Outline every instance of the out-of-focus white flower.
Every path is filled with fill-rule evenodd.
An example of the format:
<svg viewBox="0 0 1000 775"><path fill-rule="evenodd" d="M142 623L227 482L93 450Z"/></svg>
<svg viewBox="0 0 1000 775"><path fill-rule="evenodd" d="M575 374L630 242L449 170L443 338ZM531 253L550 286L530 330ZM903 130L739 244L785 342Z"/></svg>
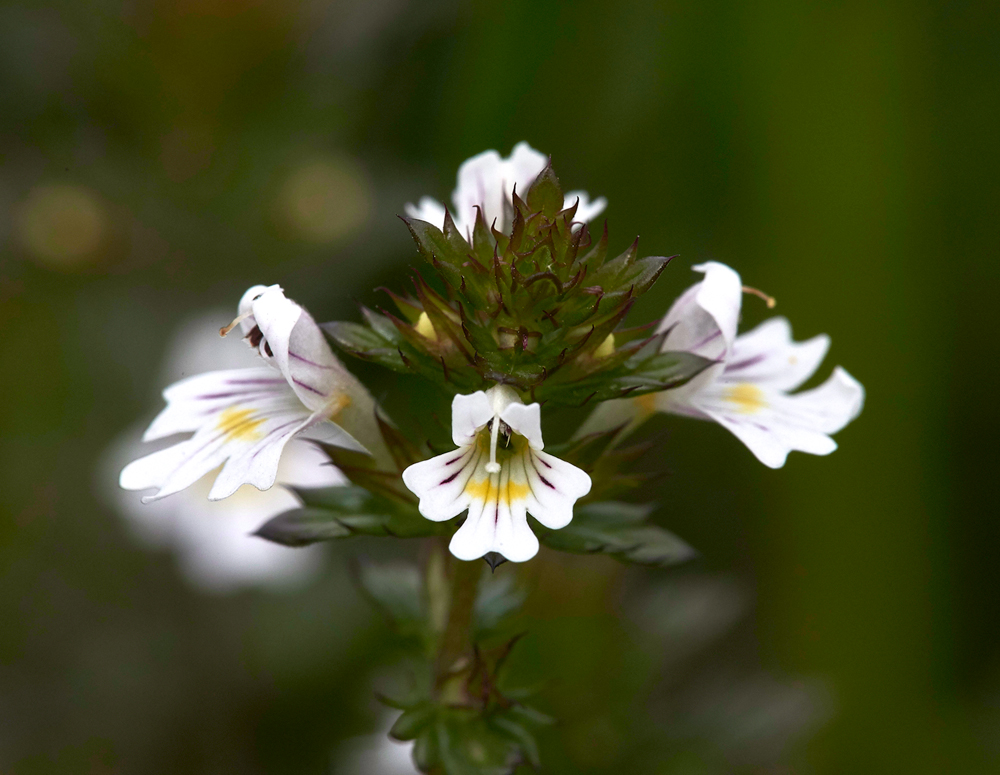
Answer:
<svg viewBox="0 0 1000 775"><path fill-rule="evenodd" d="M173 497L144 504L125 491L117 490L118 508L140 539L149 545L170 548L176 552L183 575L197 587L214 592L227 592L241 587L258 585L273 587L294 586L312 578L322 565L324 552L321 546L296 549L280 546L252 535L255 530L272 517L300 505L298 499L281 485L262 492L246 484L225 500L212 501L207 498L212 479L211 472ZM294 439L287 444L279 465L276 484L306 487L336 486L347 482L321 450L308 442Z"/></svg>
<svg viewBox="0 0 1000 775"><path fill-rule="evenodd" d="M572 519L574 502L591 491L591 478L582 470L543 451L539 404L524 405L513 389L499 384L485 392L454 396L452 408L453 441L459 449L410 466L403 473L404 484L419 497L419 513L433 521L446 521L469 509L468 517L450 541L449 551L460 560L474 560L493 550L513 562L527 561L537 553L540 543L526 522L527 511L545 526L555 530L566 526Z"/></svg>
<svg viewBox="0 0 1000 775"><path fill-rule="evenodd" d="M508 158L502 158L496 150L488 150L465 161L459 168L457 186L452 195L453 207L451 214L456 227L460 233L470 235L475 224L476 207L481 207L487 226L494 224L501 233L511 226L505 219L514 189L523 199L531 184L546 166L547 157L523 141L516 145ZM588 222L605 210L606 198L600 197L591 202L586 191L571 191L565 195L565 208L579 201L574 221ZM405 207L407 214L442 228L445 220L445 206L433 198L424 196L416 206L408 203Z"/></svg>
<svg viewBox="0 0 1000 775"><path fill-rule="evenodd" d="M829 348L830 338L822 334L802 343L792 341L790 323L782 317L769 319L748 333L736 337L743 291L740 275L724 264L711 262L693 267L706 276L677 299L659 325L658 332L666 332L662 350L691 352L717 362L682 387L633 399L640 407L717 421L740 439L762 463L772 468L781 467L792 449L824 456L838 447L830 436L860 414L864 399L863 386L838 365L829 379L817 388L791 393L815 373Z"/></svg>
<svg viewBox="0 0 1000 775"><path fill-rule="evenodd" d="M177 555L183 575L197 587L215 592L224 592L250 585L287 586L301 583L316 574L326 554L320 545L294 550L251 536L260 525L281 512L300 505L293 494L280 485L263 492L246 485L224 501L208 501L207 496L212 484L212 472L170 498L143 505L133 494L117 487L101 488L140 540L151 546L172 549ZM234 369L253 365L256 357L251 350L219 338L217 325L224 312L197 316L180 327L166 358L165 373L167 381L215 367ZM286 446L277 470L276 484L309 487L335 486L346 481L322 451L307 441L292 439ZM102 486L112 472L120 470L123 462L135 458L140 450L140 430L136 429L126 432L109 450L101 475Z"/></svg>
<svg viewBox="0 0 1000 775"><path fill-rule="evenodd" d="M207 497L213 501L230 496L246 483L264 491L274 484L282 451L289 440L296 436L363 452L368 450L342 425L347 424L363 429L375 425L374 404L365 387L337 361L317 324L303 308L286 298L279 285L251 287L240 302L238 320L248 341L257 348L266 365L254 368L209 372L180 381L163 391L168 405L155 419L142 437L145 442L191 432L194 436L128 464L121 472L120 485L127 490L158 489L155 494L142 498L146 503L180 491L222 466ZM365 434L376 438L377 432Z"/></svg>

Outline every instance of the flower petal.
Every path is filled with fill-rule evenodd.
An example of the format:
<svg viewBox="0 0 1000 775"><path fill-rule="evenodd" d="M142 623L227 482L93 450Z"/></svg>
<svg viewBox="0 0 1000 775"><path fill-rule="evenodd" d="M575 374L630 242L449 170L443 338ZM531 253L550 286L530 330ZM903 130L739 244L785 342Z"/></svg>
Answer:
<svg viewBox="0 0 1000 775"><path fill-rule="evenodd" d="M544 448L540 422L540 405L536 403L526 405L518 403L510 403L500 414L500 418L509 425L512 430L526 438L533 449L540 450Z"/></svg>
<svg viewBox="0 0 1000 775"><path fill-rule="evenodd" d="M819 335L803 342L793 342L790 323L784 317L776 317L763 322L751 331L738 337L735 342L721 379L727 381L748 382L785 391L794 390L809 378L819 367L829 347L830 339L825 335Z"/></svg>
<svg viewBox="0 0 1000 775"><path fill-rule="evenodd" d="M456 188L452 196L454 210L452 214L457 228L462 234L468 234L475 221L475 207L481 207L486 224L491 224L495 221L498 228L502 231L505 227L504 218L504 202L515 183L521 181L507 180L504 176L510 174L498 152L494 150L488 150L466 160L459 168Z"/></svg>
<svg viewBox="0 0 1000 775"><path fill-rule="evenodd" d="M286 445L278 470L276 482L280 485L315 488L350 484L348 478L332 463L327 454L314 444L306 440L304 434L300 434ZM274 516L278 512L272 512L269 516Z"/></svg>
<svg viewBox="0 0 1000 775"><path fill-rule="evenodd" d="M404 207L406 213L411 217L419 219L430 223L440 229L443 228L446 210L445 206L436 200L427 196L423 196L416 206L408 202Z"/></svg>
<svg viewBox="0 0 1000 775"><path fill-rule="evenodd" d="M288 389L286 381L277 370L269 367L252 368L210 372L185 379L173 384L162 392L167 405L154 420L143 436L143 441L151 441L179 433L196 431L205 423L206 419L231 406L263 399L276 394L284 395Z"/></svg>
<svg viewBox="0 0 1000 775"><path fill-rule="evenodd" d="M514 190L523 198L531 185L547 164L547 157L523 141L515 145L509 157L504 158L495 150L488 150L466 160L459 168L456 187L452 195L453 209L451 214L458 232L468 236L474 226L477 206L482 208L483 216L488 226L495 224L500 231L505 231L510 225L505 220ZM571 191L564 196L564 207L570 207L579 199L575 222L587 222L601 213L606 207L606 201L602 196L591 202L586 191ZM405 204L405 210L408 215L428 222L440 228L444 226L445 208L440 202L425 196L420 199L417 205Z"/></svg>
<svg viewBox="0 0 1000 775"><path fill-rule="evenodd" d="M661 351L686 351L717 361L683 385L659 394L656 403L662 410L690 414L689 404L699 392L719 378L736 336L742 297L742 286L739 274L721 263L710 262L692 267L705 273L705 279L691 287L677 299L659 325L657 332L667 332Z"/></svg>
<svg viewBox="0 0 1000 775"><path fill-rule="evenodd" d="M281 291L280 286L276 285L270 286L256 285L248 289L241 298L238 307L238 315L240 319L240 328L245 337L258 325L253 316L252 303L265 292L272 288Z"/></svg>
<svg viewBox="0 0 1000 775"><path fill-rule="evenodd" d="M511 193L515 181L522 197L526 196L528 188L545 167L548 161L548 157L530 146L526 141L520 141L513 148L510 156L504 160L505 167L503 171L511 185Z"/></svg>
<svg viewBox="0 0 1000 775"><path fill-rule="evenodd" d="M529 491L526 508L529 513L543 525L551 529L559 529L566 526L572 519L574 503L589 492L593 483L587 473L573 465L542 451L532 450L520 458Z"/></svg>
<svg viewBox="0 0 1000 775"><path fill-rule="evenodd" d="M452 422L453 442L458 448L474 443L477 430L486 424L494 415L493 404L485 391L478 391L468 395L457 395L453 398L452 407Z"/></svg>
<svg viewBox="0 0 1000 775"><path fill-rule="evenodd" d="M761 388L751 383L716 383L697 397L697 406L704 413L724 426L740 439L762 463L774 469L783 466L789 452L795 450L826 456L838 447L828 435L839 430L860 413L864 398L864 387L839 366L824 384L814 389L789 396L778 390Z"/></svg>
<svg viewBox="0 0 1000 775"><path fill-rule="evenodd" d="M469 506L471 499L465 489L484 456L483 452L475 445L470 445L409 466L402 474L404 485L419 498L419 511L424 517L433 521L445 521L457 516Z"/></svg>
<svg viewBox="0 0 1000 775"><path fill-rule="evenodd" d="M322 412L314 412L309 423L299 434L301 438L311 440L361 453L370 453L363 445L343 428L337 424L323 418Z"/></svg>
<svg viewBox="0 0 1000 775"><path fill-rule="evenodd" d="M594 218L601 214L607 206L607 200L603 197L598 197L592 203L589 199L589 195L586 191L578 190L566 193L564 201L564 209L570 207L578 201L578 205L574 218L574 222L585 223L589 222Z"/></svg>
<svg viewBox="0 0 1000 775"><path fill-rule="evenodd" d="M222 464L226 463L209 496L213 500L232 494L242 483L251 484L260 489L266 489L273 485L281 452L288 439L312 421L312 417L286 383L268 393L232 403L213 414L203 416L201 425L192 437L173 446L137 460L125 467L120 476L120 486L132 490L159 488L156 493L143 499L147 502L161 498L185 488Z"/></svg>
<svg viewBox="0 0 1000 775"><path fill-rule="evenodd" d="M279 286L271 286L252 302L253 316L273 355L273 360L302 402L313 411L326 407L333 397L344 393L344 383L349 379L353 379L332 353L321 330L309 314L300 306L286 297Z"/></svg>
<svg viewBox="0 0 1000 775"><path fill-rule="evenodd" d="M474 493L470 503L468 517L452 538L448 548L454 556L461 560L474 560L491 551L498 552L511 562L523 562L536 555L539 547L538 540L528 526L525 514L524 486L511 482L512 467L507 465L497 474L485 474L485 468L481 465L466 490Z"/></svg>
<svg viewBox="0 0 1000 775"><path fill-rule="evenodd" d="M690 352L711 359L725 359L736 337L742 298L742 284L739 274L726 265L716 262L708 262L692 267L696 271L705 272L705 279L688 289L672 306L657 328L658 332L669 331L662 349Z"/></svg>

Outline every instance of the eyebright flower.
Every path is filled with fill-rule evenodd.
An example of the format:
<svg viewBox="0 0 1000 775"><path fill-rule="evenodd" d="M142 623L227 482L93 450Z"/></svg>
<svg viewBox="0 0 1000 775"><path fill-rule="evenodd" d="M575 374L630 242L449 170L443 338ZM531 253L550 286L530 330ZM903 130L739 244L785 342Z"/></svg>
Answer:
<svg viewBox="0 0 1000 775"><path fill-rule="evenodd" d="M347 480L322 450L310 442L293 438L283 450L274 487L266 491L244 486L232 496L218 502L206 499L215 476L211 472L186 489L154 503L142 504L133 493L117 488L117 474L127 462L143 455L141 437L144 427L131 427L119 436L105 452L100 470L100 491L109 506L121 515L130 531L142 544L174 552L182 576L196 588L220 594L245 587L288 588L313 578L329 557L319 545L292 549L257 537L251 534L270 518L301 505L298 499L286 486L319 488L345 484ZM234 345L218 336L218 320L227 313L214 310L200 312L181 323L167 348L163 372L171 379L215 368L231 369L253 366L257 360L256 350Z"/></svg>
<svg viewBox="0 0 1000 775"><path fill-rule="evenodd" d="M120 474L120 486L131 491L157 487L157 493L143 498L144 503L159 499L188 487L215 468L222 467L207 497L215 501L230 496L244 483L265 491L274 484L280 456L285 445L294 435L361 452L369 451L341 425L349 417L352 426L362 427L357 418L375 423L373 401L363 386L337 361L315 321L302 307L286 298L278 285L253 287L241 298L238 320L247 341L258 350L266 365L260 367L210 372L180 381L163 391L168 406L156 417L142 438L146 442L182 433L195 433L190 438L128 464Z"/></svg>
<svg viewBox="0 0 1000 775"><path fill-rule="evenodd" d="M543 452L539 404L524 405L513 389L499 384L485 392L454 396L452 407L453 442L459 449L412 465L403 472L403 483L419 497L419 513L433 521L447 521L468 508L468 517L453 537L448 548L460 560L474 560L493 550L513 562L527 561L537 553L540 544L526 522L527 511L547 528L560 529L571 521L574 501L590 492L591 478L581 469Z"/></svg>
<svg viewBox="0 0 1000 775"><path fill-rule="evenodd" d="M706 276L677 299L659 325L659 332L667 332L662 349L688 351L718 362L679 388L635 398L640 407L717 421L740 439L762 463L772 468L782 467L790 451L795 450L824 456L838 447L830 437L859 415L864 401L864 387L845 370L838 365L829 379L817 388L790 394L816 372L828 349L830 338L822 334L804 342L793 342L789 322L781 317L769 319L748 333L736 337L743 292L740 276L725 264L710 262L692 267Z"/></svg>
<svg viewBox="0 0 1000 775"><path fill-rule="evenodd" d="M481 206L486 224L502 232L509 228L508 213L514 188L523 197L532 183L547 164L547 157L522 141L515 146L510 156L503 159L496 150L488 150L463 162L458 171L457 186L452 195L454 208L450 213L460 234L469 235L474 227L476 215L475 208ZM565 196L565 208L580 200L574 221L588 222L600 214L606 207L606 198L600 197L591 202L586 191L570 191ZM428 222L443 229L446 207L433 198L424 196L417 205L407 204L405 208L408 215Z"/></svg>

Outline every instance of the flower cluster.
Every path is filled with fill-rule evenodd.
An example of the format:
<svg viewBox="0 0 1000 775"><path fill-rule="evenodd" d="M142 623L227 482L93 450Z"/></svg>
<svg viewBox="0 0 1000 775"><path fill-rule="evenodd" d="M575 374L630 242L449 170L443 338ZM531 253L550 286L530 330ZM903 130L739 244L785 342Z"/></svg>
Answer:
<svg viewBox="0 0 1000 775"><path fill-rule="evenodd" d="M860 413L864 395L861 385L839 366L820 387L792 393L816 372L830 344L826 335L795 343L785 318L772 318L746 334L736 335L745 290L738 272L716 261L693 267L705 277L682 294L656 326L621 327L633 301L653 284L670 259L638 257L636 244L615 259L607 260L608 231L593 243L588 224L607 204L581 191L564 194L547 158L522 142L507 159L492 150L466 161L460 169L451 211L428 196L406 207L408 226L438 283L416 276L414 297L391 293L400 314L365 310L366 324L334 323L321 327L277 285L251 287L239 302L237 318L222 333L238 326L261 360L259 367L209 372L176 383L163 392L167 405L144 434L146 442L187 433L191 436L129 464L120 474L122 488L154 491L144 502L175 494L219 468L208 498L228 498L244 484L265 490L274 485L283 450L292 438L315 444L374 497L415 497L416 512L432 522L443 523L465 514L448 547L457 559L470 561L493 552L512 562L525 562L539 551L539 540L526 520L529 513L546 531L562 530L573 521L575 503L592 491L591 476L579 466L543 451L542 404L595 405L576 437L603 436L609 450L656 410L716 422L733 432L766 466L780 468L791 450L827 455L837 447L830 437ZM451 451L431 456L407 444L367 390L332 353L327 335L344 351L401 372L429 378L451 395ZM349 529L390 532L387 520Z"/></svg>

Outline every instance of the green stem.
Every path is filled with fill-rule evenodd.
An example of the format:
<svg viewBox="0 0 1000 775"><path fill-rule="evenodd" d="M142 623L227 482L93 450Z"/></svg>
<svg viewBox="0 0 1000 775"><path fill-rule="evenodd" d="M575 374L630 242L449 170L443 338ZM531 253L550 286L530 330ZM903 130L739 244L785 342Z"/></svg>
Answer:
<svg viewBox="0 0 1000 775"><path fill-rule="evenodd" d="M436 666L437 685L442 688L454 671L458 662L472 650L472 621L478 583L482 573L482 566L478 561L466 562L451 558L451 590L447 624L441 639Z"/></svg>

